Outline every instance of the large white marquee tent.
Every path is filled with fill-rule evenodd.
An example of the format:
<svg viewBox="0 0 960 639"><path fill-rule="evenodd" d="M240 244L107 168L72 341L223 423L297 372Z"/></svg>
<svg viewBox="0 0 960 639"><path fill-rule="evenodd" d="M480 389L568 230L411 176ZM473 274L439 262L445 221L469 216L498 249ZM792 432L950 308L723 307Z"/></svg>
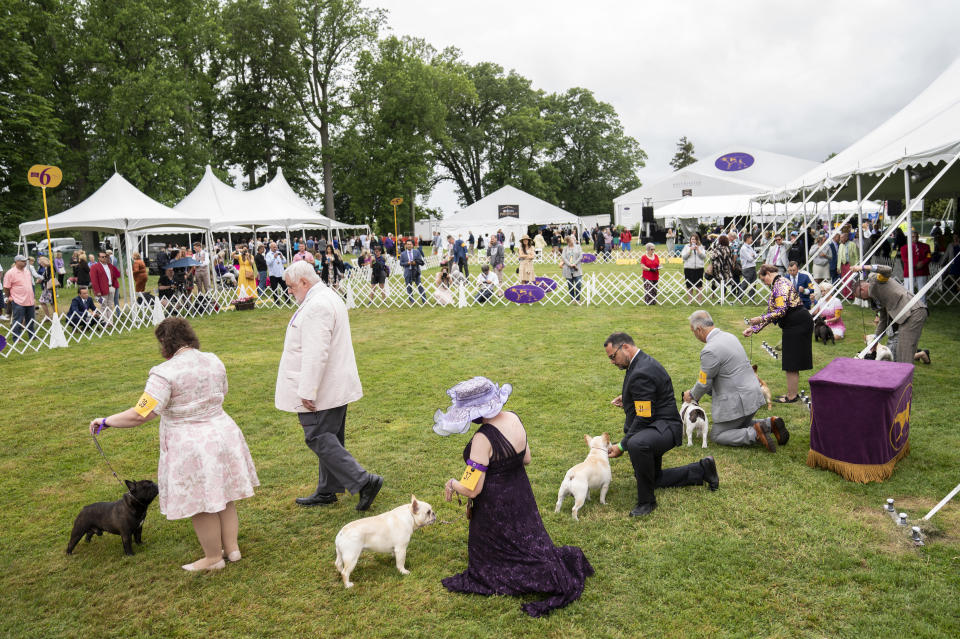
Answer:
<svg viewBox="0 0 960 639"><path fill-rule="evenodd" d="M455 238L461 235L465 240L471 231L476 235L481 234L492 234L502 229L508 239L513 232L518 241L530 225L565 224L581 227L582 223L579 217L512 186L507 185L488 195L454 215L441 219L439 228L442 237L452 234ZM500 216L509 206L517 216Z"/></svg>
<svg viewBox="0 0 960 639"><path fill-rule="evenodd" d="M924 198L948 197L956 198L960 190L960 59L953 62L937 79L896 114L830 160L798 177L783 188L772 191L759 198L766 201L799 201L849 199L864 200L875 197L885 199L905 199L907 207L896 219L889 220L885 231L869 251L861 253L861 262L865 264L888 236L901 224L910 224L912 212L919 209ZM907 289L914 292L912 236L907 232ZM932 286L947 269L943 269L928 282L925 288ZM866 354L872 343L860 355Z"/></svg>
<svg viewBox="0 0 960 639"><path fill-rule="evenodd" d="M816 163L807 160L744 146L731 145L724 151L708 155L697 162L658 180L622 195L614 199L614 223L632 227L642 221L642 205L653 206L655 214L658 209L687 197L742 195L763 193L782 186L814 167Z"/></svg>
<svg viewBox="0 0 960 639"><path fill-rule="evenodd" d="M860 177L861 194L873 191L873 197L880 199L897 199L916 194L931 183L941 163L954 161L960 152L960 59L953 62L937 79L902 109L882 124L829 160L814 167L781 187L770 190L768 199L826 199L832 192L834 199L856 199L856 176ZM952 167L926 193L926 197L955 197L960 189L960 170ZM896 177L909 170L908 184ZM887 173L891 179L882 179Z"/></svg>

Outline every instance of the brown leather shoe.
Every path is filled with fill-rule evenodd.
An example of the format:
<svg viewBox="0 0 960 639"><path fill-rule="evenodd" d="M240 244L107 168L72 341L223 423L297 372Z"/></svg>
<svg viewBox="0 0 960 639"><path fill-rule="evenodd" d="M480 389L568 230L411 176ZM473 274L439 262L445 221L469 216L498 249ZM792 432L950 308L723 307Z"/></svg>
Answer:
<svg viewBox="0 0 960 639"><path fill-rule="evenodd" d="M776 452L777 444L772 434L770 436L764 431L762 422L754 422L753 426L756 433L756 441L764 446L770 452Z"/></svg>
<svg viewBox="0 0 960 639"><path fill-rule="evenodd" d="M790 436L783 419L779 417L771 417L770 420L772 434L776 437L777 444L781 446L787 444Z"/></svg>

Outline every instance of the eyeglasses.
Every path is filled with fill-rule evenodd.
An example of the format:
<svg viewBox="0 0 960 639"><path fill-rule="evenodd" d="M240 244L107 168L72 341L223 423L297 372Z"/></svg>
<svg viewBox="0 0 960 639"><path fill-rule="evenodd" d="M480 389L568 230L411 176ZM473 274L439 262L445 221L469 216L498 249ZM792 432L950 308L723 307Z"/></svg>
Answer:
<svg viewBox="0 0 960 639"><path fill-rule="evenodd" d="M609 359L613 361L618 353L622 348L625 344L621 344L613 353L608 355Z"/></svg>

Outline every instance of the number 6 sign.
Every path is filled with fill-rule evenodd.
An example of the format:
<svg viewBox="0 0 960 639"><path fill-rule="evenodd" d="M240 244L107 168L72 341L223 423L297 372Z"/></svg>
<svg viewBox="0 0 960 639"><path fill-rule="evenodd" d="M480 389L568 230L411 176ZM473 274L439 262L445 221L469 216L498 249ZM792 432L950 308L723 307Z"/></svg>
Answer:
<svg viewBox="0 0 960 639"><path fill-rule="evenodd" d="M50 188L58 186L61 182L62 178L62 172L58 167L47 165L33 165L28 172L28 182L34 186L44 188Z"/></svg>

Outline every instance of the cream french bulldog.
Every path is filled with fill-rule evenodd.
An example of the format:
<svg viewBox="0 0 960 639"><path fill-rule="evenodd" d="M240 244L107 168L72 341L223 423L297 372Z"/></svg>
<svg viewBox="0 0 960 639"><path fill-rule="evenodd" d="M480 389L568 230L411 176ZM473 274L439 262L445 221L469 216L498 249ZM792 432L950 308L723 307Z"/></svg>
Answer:
<svg viewBox="0 0 960 639"><path fill-rule="evenodd" d="M335 564L342 577L345 588L351 588L354 584L348 579L364 549L382 553L392 552L395 556L397 568L402 575L410 574L405 567L405 557L412 533L419 528L432 524L437 520L431 505L412 496L411 502L379 515L356 520L345 525L338 533L335 540L337 554Z"/></svg>
<svg viewBox="0 0 960 639"><path fill-rule="evenodd" d="M566 495L572 495L575 501L572 510L573 519L578 521L578 511L589 497L589 491L600 488L600 504L606 504L605 499L612 477L607 450L611 442L607 433L603 434L592 438L588 435L584 435L584 439L590 450L584 462L576 465L567 471L559 489L555 512L559 512Z"/></svg>

